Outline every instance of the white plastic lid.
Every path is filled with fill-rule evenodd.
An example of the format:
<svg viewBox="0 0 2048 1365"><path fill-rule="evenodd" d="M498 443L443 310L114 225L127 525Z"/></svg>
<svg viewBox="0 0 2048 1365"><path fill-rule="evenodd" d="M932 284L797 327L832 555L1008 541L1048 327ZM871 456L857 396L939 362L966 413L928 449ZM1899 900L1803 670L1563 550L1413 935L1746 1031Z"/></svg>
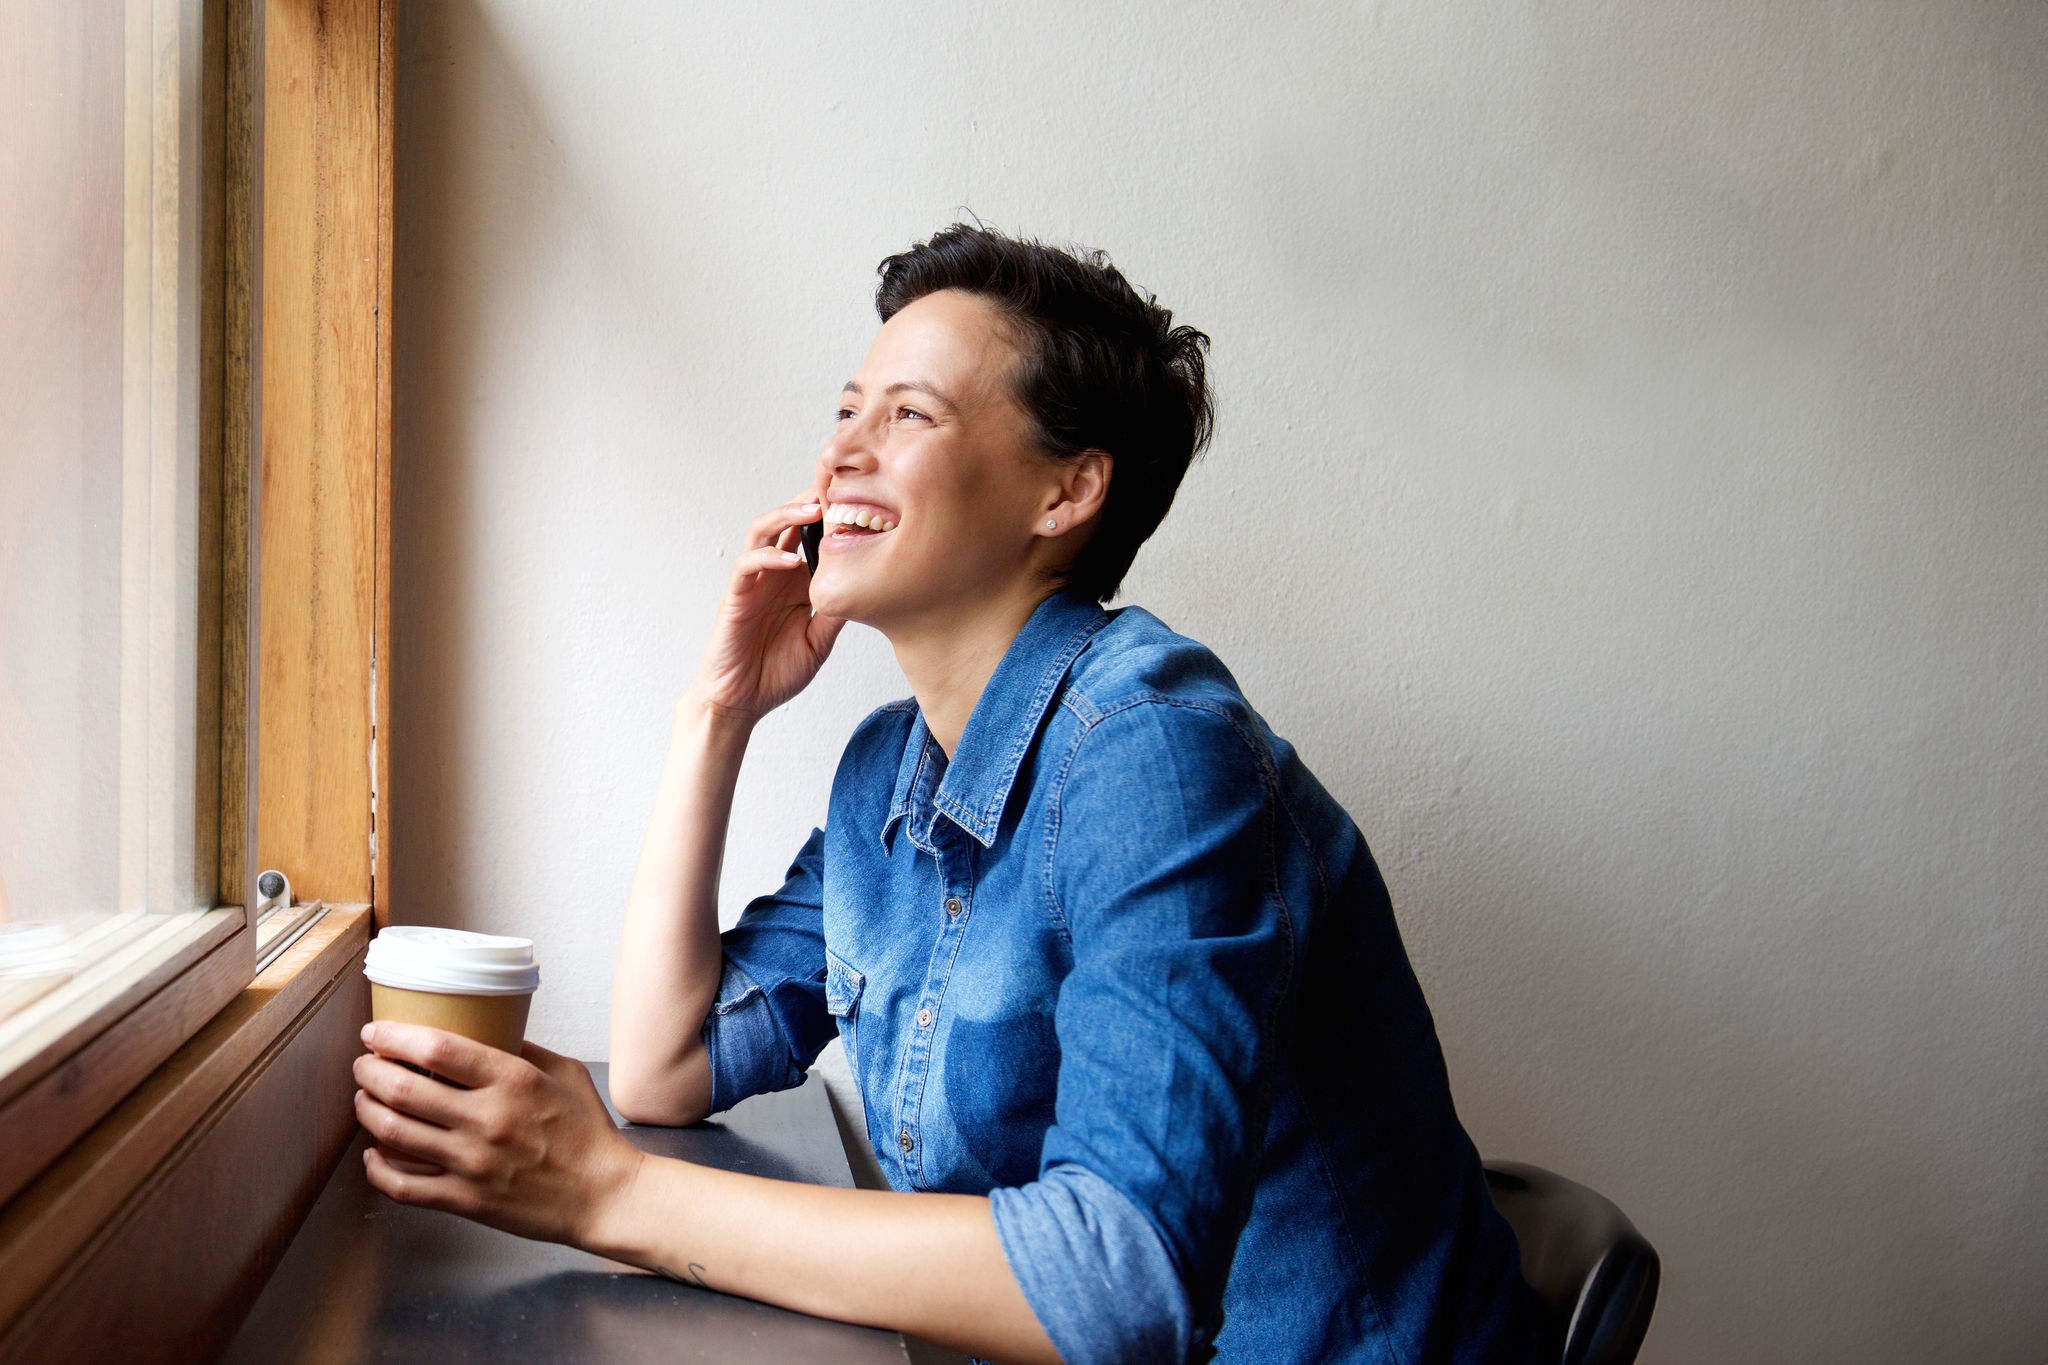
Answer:
<svg viewBox="0 0 2048 1365"><path fill-rule="evenodd" d="M363 972L374 983L392 988L444 994L513 995L533 993L540 981L529 939L419 926L391 926L380 931L370 944Z"/></svg>
<svg viewBox="0 0 2048 1365"><path fill-rule="evenodd" d="M63 924L48 922L0 923L0 978L36 977L71 972L75 964L75 954L69 930Z"/></svg>

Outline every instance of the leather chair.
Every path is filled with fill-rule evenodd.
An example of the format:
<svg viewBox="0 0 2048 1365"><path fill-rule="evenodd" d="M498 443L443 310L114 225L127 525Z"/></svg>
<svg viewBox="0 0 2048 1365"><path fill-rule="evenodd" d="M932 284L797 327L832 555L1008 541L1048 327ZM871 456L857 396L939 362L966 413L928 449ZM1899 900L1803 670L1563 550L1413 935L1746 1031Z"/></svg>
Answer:
<svg viewBox="0 0 2048 1365"><path fill-rule="evenodd" d="M1660 1281L1659 1255L1616 1205L1593 1190L1540 1167L1514 1162L1487 1162L1485 1171L1491 1197L1518 1237L1523 1275L1544 1305L1550 1337L1548 1359L1564 1365L1632 1365L1648 1328Z"/></svg>

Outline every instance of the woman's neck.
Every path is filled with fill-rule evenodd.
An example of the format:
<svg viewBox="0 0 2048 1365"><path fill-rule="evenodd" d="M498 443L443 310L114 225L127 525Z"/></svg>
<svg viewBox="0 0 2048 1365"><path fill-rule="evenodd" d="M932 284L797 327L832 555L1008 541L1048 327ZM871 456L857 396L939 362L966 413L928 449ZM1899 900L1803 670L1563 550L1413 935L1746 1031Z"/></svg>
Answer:
<svg viewBox="0 0 2048 1365"><path fill-rule="evenodd" d="M980 696L1007 651L1036 609L1053 591L1034 585L1033 590L978 608L971 617L887 631L899 663L910 684L929 732L950 761Z"/></svg>

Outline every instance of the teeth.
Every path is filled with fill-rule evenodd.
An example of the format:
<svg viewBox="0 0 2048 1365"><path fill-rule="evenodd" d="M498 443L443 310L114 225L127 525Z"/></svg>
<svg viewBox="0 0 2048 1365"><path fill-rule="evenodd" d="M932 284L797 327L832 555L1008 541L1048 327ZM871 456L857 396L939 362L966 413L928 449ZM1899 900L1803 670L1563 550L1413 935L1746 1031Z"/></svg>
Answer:
<svg viewBox="0 0 2048 1365"><path fill-rule="evenodd" d="M898 523L883 514L856 507L832 505L825 509L823 520L826 524L858 527L878 531L893 530Z"/></svg>

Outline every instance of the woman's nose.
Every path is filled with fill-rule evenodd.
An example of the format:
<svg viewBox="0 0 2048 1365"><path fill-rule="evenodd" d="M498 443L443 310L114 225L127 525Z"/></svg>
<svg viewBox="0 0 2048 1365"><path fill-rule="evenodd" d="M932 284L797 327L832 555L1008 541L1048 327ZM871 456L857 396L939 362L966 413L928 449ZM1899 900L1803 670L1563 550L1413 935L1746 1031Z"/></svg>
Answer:
<svg viewBox="0 0 2048 1365"><path fill-rule="evenodd" d="M838 470L856 471L872 468L874 463L873 435L858 418L840 422L823 447L819 459L820 471L827 473Z"/></svg>

